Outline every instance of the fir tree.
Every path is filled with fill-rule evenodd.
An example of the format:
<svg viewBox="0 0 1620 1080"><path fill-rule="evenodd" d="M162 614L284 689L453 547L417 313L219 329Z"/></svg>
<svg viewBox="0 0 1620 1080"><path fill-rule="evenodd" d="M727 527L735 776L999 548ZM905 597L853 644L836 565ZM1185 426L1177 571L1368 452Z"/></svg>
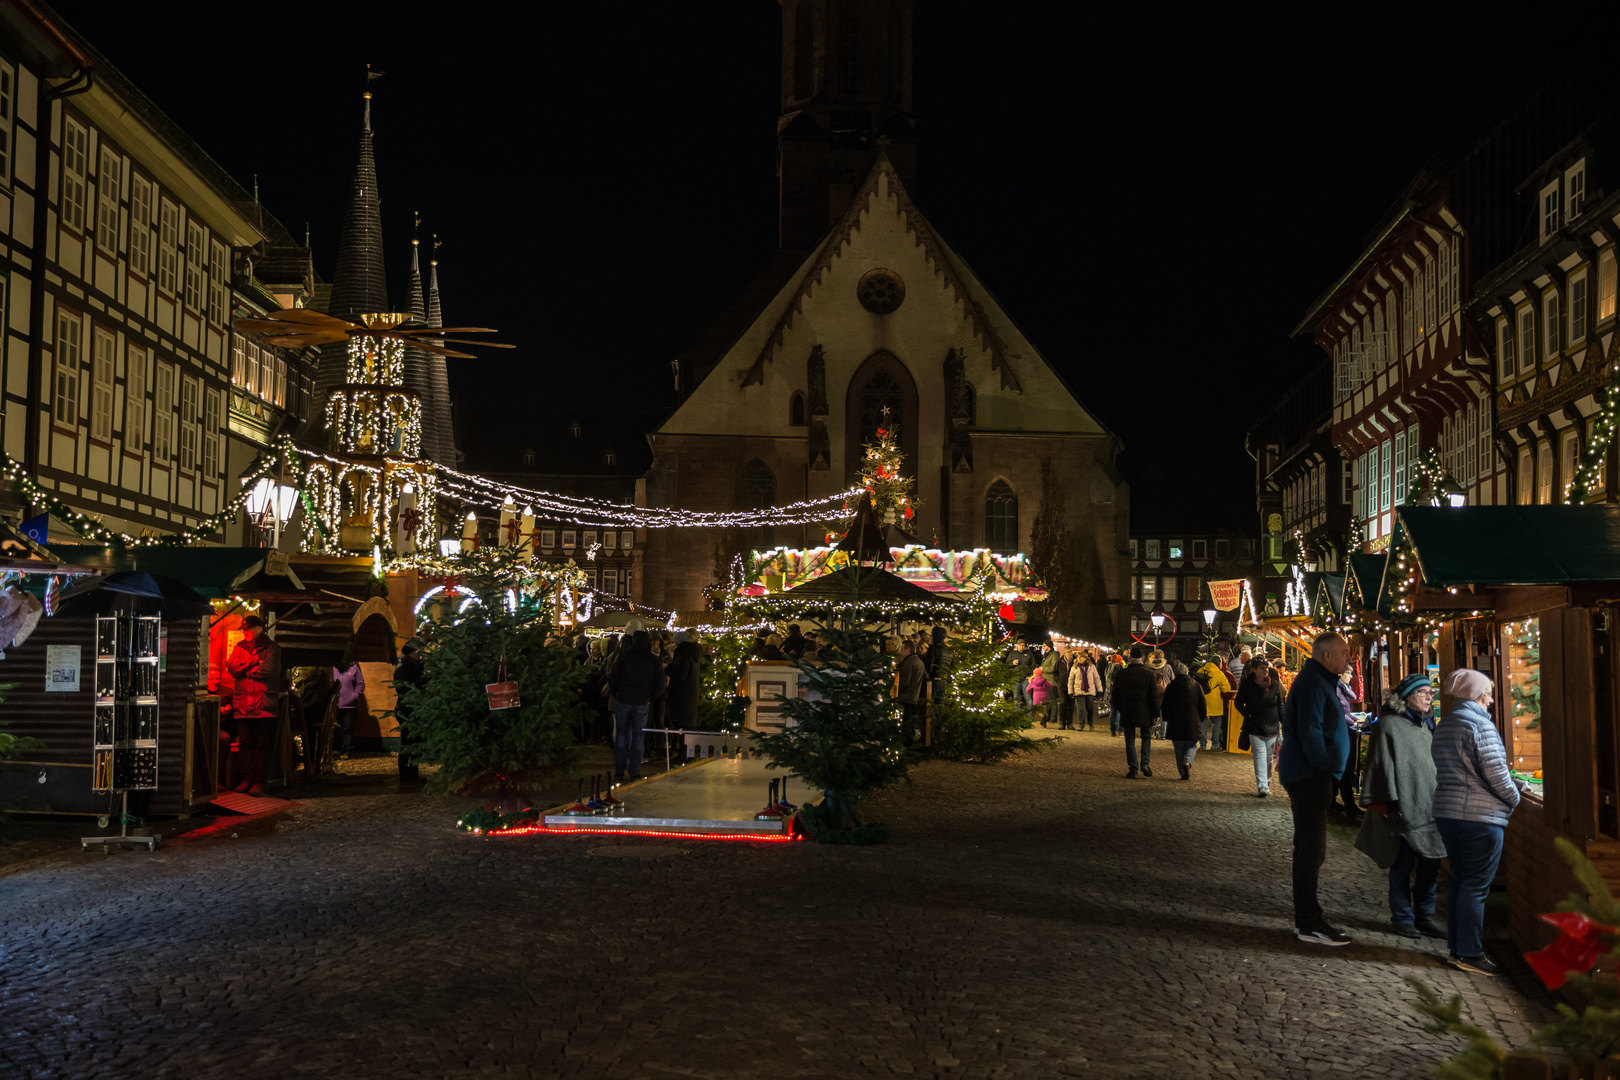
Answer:
<svg viewBox="0 0 1620 1080"><path fill-rule="evenodd" d="M880 426L875 430L876 441L864 444L859 479L874 507L876 519L881 523L903 523L913 518L917 502L910 497L911 478L905 475L903 452L898 443L898 427L885 406Z"/></svg>
<svg viewBox="0 0 1620 1080"><path fill-rule="evenodd" d="M573 738L584 708L578 691L587 673L571 665L571 649L546 642L551 631L549 595L525 596L513 607L513 554L498 551L484 551L460 557L465 575L457 590L474 601L432 628L423 651L424 680L421 688L396 683L419 761L441 766L427 784L436 793L477 794L493 791L502 812L526 806L528 791L549 776L573 764ZM503 657L507 680L518 683L520 706L491 711L485 685L500 681Z"/></svg>
<svg viewBox="0 0 1620 1080"><path fill-rule="evenodd" d="M860 628L831 627L822 631L821 663L799 663L800 683L807 696L786 700L782 710L795 724L781 731L756 736L774 767L784 768L825 793L822 815L834 828L854 828L861 824L854 810L861 799L904 776L916 756L906 748L898 717L898 704L890 697L895 657L882 651L883 634Z"/></svg>
<svg viewBox="0 0 1620 1080"><path fill-rule="evenodd" d="M993 641L975 638L950 643L956 659L934 704L933 750L937 755L956 762L992 763L1020 753L1041 752L1056 744L1056 738L1035 739L1024 733L1030 717L1014 696L1019 679L1019 669L1001 661L1001 646Z"/></svg>

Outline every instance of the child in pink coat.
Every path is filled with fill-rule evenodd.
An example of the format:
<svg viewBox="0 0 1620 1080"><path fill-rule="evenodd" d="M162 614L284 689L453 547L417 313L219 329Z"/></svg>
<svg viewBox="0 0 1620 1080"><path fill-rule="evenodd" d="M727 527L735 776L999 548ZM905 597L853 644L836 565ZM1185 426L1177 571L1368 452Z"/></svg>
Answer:
<svg viewBox="0 0 1620 1080"><path fill-rule="evenodd" d="M1038 666L1032 673L1028 682L1028 686L1032 701L1040 712L1042 727L1048 726L1044 707L1048 701L1054 699L1055 687L1052 681L1046 678L1042 670Z"/></svg>

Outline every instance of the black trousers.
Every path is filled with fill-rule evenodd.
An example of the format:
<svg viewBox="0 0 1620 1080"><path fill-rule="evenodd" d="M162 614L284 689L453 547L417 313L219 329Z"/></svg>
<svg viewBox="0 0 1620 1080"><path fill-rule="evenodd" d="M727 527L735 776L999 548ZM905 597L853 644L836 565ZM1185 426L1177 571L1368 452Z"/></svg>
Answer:
<svg viewBox="0 0 1620 1080"><path fill-rule="evenodd" d="M902 702L902 728L905 742L907 746L919 744L923 740L925 704L920 701L915 703L908 703Z"/></svg>
<svg viewBox="0 0 1620 1080"><path fill-rule="evenodd" d="M353 726L357 707L340 708L337 712L337 731L334 738L335 752L347 754L352 753L353 745Z"/></svg>
<svg viewBox="0 0 1620 1080"><path fill-rule="evenodd" d="M1327 810L1333 798L1335 778L1325 773L1318 773L1286 787L1290 797L1294 829L1292 863L1292 885L1296 928L1311 926L1323 919L1323 912L1318 899L1319 876L1326 854Z"/></svg>
<svg viewBox="0 0 1620 1080"><path fill-rule="evenodd" d="M1076 695L1071 698L1074 704L1073 725L1077 730L1095 726L1095 699L1093 695Z"/></svg>

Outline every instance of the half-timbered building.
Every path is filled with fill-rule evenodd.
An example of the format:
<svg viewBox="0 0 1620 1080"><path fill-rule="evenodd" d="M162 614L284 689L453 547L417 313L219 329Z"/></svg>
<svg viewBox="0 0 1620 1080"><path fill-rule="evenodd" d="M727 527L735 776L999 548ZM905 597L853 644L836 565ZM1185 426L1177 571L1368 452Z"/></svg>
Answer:
<svg viewBox="0 0 1620 1080"><path fill-rule="evenodd" d="M307 258L263 208L110 62L40 3L0 6L0 307L5 312L0 443L7 455L72 508L132 534L181 530L226 507L252 457L305 405L310 371L302 359L232 333L233 315L269 310L278 302L272 287L293 298L313 287ZM253 259L268 255L276 271L272 283L253 276ZM242 542L242 524L214 540ZM66 524L52 523L54 540L67 535Z"/></svg>

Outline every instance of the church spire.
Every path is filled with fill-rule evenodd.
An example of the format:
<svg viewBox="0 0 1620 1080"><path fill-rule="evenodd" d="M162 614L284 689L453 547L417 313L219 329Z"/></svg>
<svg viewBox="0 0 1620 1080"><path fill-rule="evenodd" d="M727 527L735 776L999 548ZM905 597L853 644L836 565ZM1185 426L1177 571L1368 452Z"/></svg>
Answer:
<svg viewBox="0 0 1620 1080"><path fill-rule="evenodd" d="M363 93L363 111L357 158L338 250L328 314L358 322L360 314L388 312L378 191L371 127L371 94L369 89ZM347 356L347 345L340 343L323 349L317 398L322 402L331 388L344 382ZM368 71L368 82L375 74Z"/></svg>
<svg viewBox="0 0 1620 1080"><path fill-rule="evenodd" d="M412 345L407 345L404 357L404 386L414 393L422 404L422 455L438 461L437 448L438 434L435 426L436 414L432 392L432 353ZM416 322L425 322L426 314L419 256L419 240L416 234L421 222L419 212L414 218L406 311Z"/></svg>
<svg viewBox="0 0 1620 1080"><path fill-rule="evenodd" d="M445 357L439 354L429 354L427 366L429 394L424 400L424 436L430 430L434 433L432 457L443 465L454 466L457 459L447 368ZM433 240L433 251L430 258L430 273L427 297L426 321L428 326L439 329L443 325L437 269L438 263L436 252L440 244L435 234Z"/></svg>

